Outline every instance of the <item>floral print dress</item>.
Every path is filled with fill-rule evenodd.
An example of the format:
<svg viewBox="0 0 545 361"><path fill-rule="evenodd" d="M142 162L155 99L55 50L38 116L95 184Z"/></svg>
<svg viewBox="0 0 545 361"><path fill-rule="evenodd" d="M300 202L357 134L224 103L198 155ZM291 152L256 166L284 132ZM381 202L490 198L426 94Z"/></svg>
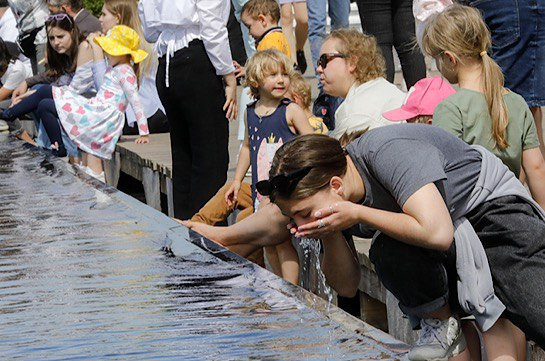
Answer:
<svg viewBox="0 0 545 361"><path fill-rule="evenodd" d="M131 66L127 64L122 64L115 67L107 67L100 89L95 97L89 99L82 96L69 87L53 87L53 95L61 126L75 144L83 151L104 159L110 159L115 149L116 144L121 135L125 119L125 110L130 102L135 114L140 136L149 134L147 120L144 115L142 105L138 96L138 87L137 78Z"/></svg>

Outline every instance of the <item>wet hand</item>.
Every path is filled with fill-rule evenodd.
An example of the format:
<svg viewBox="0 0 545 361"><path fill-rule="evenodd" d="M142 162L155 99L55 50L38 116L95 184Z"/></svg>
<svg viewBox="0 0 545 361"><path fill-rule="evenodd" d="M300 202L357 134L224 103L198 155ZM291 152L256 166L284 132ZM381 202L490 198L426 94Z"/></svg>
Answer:
<svg viewBox="0 0 545 361"><path fill-rule="evenodd" d="M143 136L139 136L135 141L135 144L145 144L150 142L149 136L147 135L141 135Z"/></svg>
<svg viewBox="0 0 545 361"><path fill-rule="evenodd" d="M303 225L297 228L297 232L294 234L298 237L319 238L324 235L334 232L342 231L351 227L359 222L358 213L359 205L346 201L333 204L325 208L319 210L315 212L314 216L317 220Z"/></svg>

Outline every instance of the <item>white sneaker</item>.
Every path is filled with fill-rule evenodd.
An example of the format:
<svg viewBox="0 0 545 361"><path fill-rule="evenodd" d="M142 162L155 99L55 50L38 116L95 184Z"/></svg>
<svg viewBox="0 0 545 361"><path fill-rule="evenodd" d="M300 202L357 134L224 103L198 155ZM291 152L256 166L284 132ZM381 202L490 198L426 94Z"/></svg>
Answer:
<svg viewBox="0 0 545 361"><path fill-rule="evenodd" d="M0 120L0 132L6 131L9 130L9 127L6 121L4 120Z"/></svg>
<svg viewBox="0 0 545 361"><path fill-rule="evenodd" d="M447 320L427 319L421 319L421 332L420 337L416 344L410 351L408 355L409 360L416 361L447 361L450 357L458 355L466 349L466 342L460 326L460 322L456 317L451 317Z"/></svg>
<svg viewBox="0 0 545 361"><path fill-rule="evenodd" d="M95 173L91 168L87 167L85 167L85 172L92 177L93 177L103 182L104 183L106 183L105 179L105 175L103 171L99 174Z"/></svg>

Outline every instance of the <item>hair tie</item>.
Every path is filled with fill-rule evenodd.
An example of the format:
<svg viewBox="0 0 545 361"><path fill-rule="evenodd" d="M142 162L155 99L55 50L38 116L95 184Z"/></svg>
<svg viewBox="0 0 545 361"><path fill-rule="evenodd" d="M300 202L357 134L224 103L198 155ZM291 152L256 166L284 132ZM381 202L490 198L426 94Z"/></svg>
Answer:
<svg viewBox="0 0 545 361"><path fill-rule="evenodd" d="M482 51L481 53L480 51L480 56L483 57L486 55L487 55L487 51Z"/></svg>

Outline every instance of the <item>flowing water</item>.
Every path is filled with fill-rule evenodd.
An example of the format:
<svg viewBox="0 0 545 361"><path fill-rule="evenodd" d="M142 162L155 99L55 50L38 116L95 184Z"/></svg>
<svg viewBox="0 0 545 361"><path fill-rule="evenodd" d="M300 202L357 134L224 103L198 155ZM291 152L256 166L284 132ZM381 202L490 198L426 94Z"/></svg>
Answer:
<svg viewBox="0 0 545 361"><path fill-rule="evenodd" d="M349 331L333 322L304 300L310 296L265 271L218 248L152 209L125 195L73 171L61 161L50 158L15 141L2 141L0 145L0 360L153 360L157 359L188 360L367 360L402 359L393 345Z"/></svg>

